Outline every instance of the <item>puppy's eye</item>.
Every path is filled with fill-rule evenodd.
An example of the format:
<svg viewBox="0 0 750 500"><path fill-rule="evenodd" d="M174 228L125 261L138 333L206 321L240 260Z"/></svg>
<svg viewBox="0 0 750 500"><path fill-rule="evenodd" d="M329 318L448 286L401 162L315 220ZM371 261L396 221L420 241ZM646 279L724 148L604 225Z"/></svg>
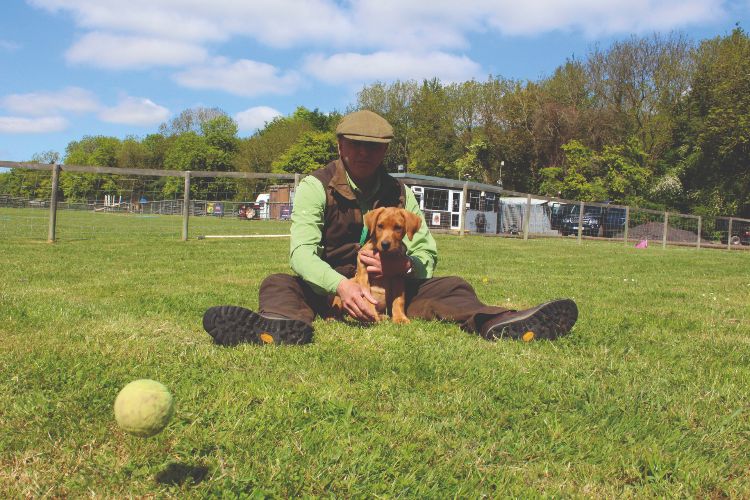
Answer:
<svg viewBox="0 0 750 500"><path fill-rule="evenodd" d="M398 225L394 225L394 229L398 231L402 230L402 226Z"/></svg>
<svg viewBox="0 0 750 500"><path fill-rule="evenodd" d="M380 224L377 224L377 228L382 229L384 228L384 225L382 223L378 223Z"/></svg>

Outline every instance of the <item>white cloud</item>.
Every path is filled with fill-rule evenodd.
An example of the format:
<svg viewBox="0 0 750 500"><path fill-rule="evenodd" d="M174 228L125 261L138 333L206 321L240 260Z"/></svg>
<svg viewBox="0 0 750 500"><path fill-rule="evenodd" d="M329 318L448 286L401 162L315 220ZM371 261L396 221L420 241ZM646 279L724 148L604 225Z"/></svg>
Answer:
<svg viewBox="0 0 750 500"><path fill-rule="evenodd" d="M37 116L47 115L65 111L69 112L80 113L95 111L100 107L96 97L90 91L77 87L68 87L56 92L36 92L24 94L13 94L0 98L0 106L14 113Z"/></svg>
<svg viewBox="0 0 750 500"><path fill-rule="evenodd" d="M721 18L725 12L722 0L611 0L604 2L597 0L571 0L564 2L549 0L541 2L523 2L513 3L509 0L504 0L495 8L488 10L486 18L487 26L509 35L536 35L556 30L571 31L579 31L590 37L659 31L677 29L694 24L698 24Z"/></svg>
<svg viewBox="0 0 750 500"><path fill-rule="evenodd" d="M263 127L268 122L281 115L279 111L273 108L265 106L256 106L238 113L234 117L240 130L244 132L252 132Z"/></svg>
<svg viewBox="0 0 750 500"><path fill-rule="evenodd" d="M377 80L411 79L438 78L444 82L463 81L482 76L479 64L464 56L457 56L440 52L433 52L424 54L403 52L379 52L372 54L343 53L327 57L320 55L309 56L305 64L305 70L322 81L330 83L348 83L359 84Z"/></svg>
<svg viewBox="0 0 750 500"><path fill-rule="evenodd" d="M180 66L202 62L206 57L206 51L200 46L190 43L165 39L114 35L94 31L83 36L67 50L65 57L68 62L112 69L143 68L160 65L167 66Z"/></svg>
<svg viewBox="0 0 750 500"><path fill-rule="evenodd" d="M13 52L21 48L20 44L12 41L0 39L0 50L7 52Z"/></svg>
<svg viewBox="0 0 750 500"><path fill-rule="evenodd" d="M58 132L66 129L68 125L66 118L51 116L53 117L29 118L10 116L0 116L0 133L17 134L24 134L43 133Z"/></svg>
<svg viewBox="0 0 750 500"><path fill-rule="evenodd" d="M273 46L289 46L295 43L306 43L312 40L322 40L341 39L342 32L351 30L346 13L332 0L265 0L257 1L214 0L210 2L177 0L131 0L127 2L103 2L99 0L28 0L33 5L53 12L64 11L71 13L79 27L90 30L101 30L199 42L224 40L236 35L246 35Z"/></svg>
<svg viewBox="0 0 750 500"><path fill-rule="evenodd" d="M512 0L352 0L344 2L333 0L258 0L252 1L214 0L210 2L178 0L132 0L125 2L90 0L28 0L33 5L53 12L64 11L72 15L80 29L125 34L159 40L180 40L188 45L227 40L235 36L244 36L273 47L311 46L351 50L431 50L466 48L470 34L494 31L508 35L534 35L551 31L579 31L590 35L615 35L677 29L718 19L727 13L727 4L722 0L543 0L520 2Z"/></svg>
<svg viewBox="0 0 750 500"><path fill-rule="evenodd" d="M262 94L284 94L293 91L299 83L298 75L293 72L282 73L279 69L269 64L243 59L232 62L228 58L219 57L205 65L192 67L175 75L174 79L181 85L195 89L216 89L242 96L254 96Z"/></svg>
<svg viewBox="0 0 750 500"><path fill-rule="evenodd" d="M164 121L169 117L169 111L166 107L161 106L146 98L142 98L127 96L121 98L116 106L103 108L99 114L100 119L105 122L130 125L145 126L155 125Z"/></svg>

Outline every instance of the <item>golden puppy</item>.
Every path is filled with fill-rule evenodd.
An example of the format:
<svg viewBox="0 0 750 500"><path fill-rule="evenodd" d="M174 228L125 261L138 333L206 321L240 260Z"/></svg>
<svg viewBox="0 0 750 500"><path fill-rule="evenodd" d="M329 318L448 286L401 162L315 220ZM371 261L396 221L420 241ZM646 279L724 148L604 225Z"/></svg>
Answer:
<svg viewBox="0 0 750 500"><path fill-rule="evenodd" d="M370 238L361 250L369 250L374 253L379 254L384 274L389 274L388 269L401 261L406 249L402 241L405 235L411 240L422 224L419 216L403 209L392 207L380 207L367 213L364 218L364 224L368 227ZM371 279L364 264L358 258L357 265L357 271L353 280L363 288L369 289L373 297L378 301L377 305L369 304L374 315L379 318L383 314L390 313L393 322L405 324L410 322L405 313L405 284L403 276L381 277ZM332 307L335 314L339 316L343 313L340 297L335 297Z"/></svg>

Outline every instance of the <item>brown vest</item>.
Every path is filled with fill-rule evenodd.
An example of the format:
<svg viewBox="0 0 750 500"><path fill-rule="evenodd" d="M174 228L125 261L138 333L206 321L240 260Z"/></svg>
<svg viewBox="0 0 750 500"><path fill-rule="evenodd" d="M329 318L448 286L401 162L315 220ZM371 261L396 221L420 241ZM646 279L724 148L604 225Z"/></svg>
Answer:
<svg viewBox="0 0 750 500"><path fill-rule="evenodd" d="M353 277L356 271L356 261L363 225L363 215L355 196L349 185L343 163L338 159L310 174L316 178L323 184L326 192L326 204L322 234L323 260L333 267L336 271L349 278ZM405 190L404 185L381 169L380 187L373 198L373 208L384 206L388 207L392 206L405 208Z"/></svg>

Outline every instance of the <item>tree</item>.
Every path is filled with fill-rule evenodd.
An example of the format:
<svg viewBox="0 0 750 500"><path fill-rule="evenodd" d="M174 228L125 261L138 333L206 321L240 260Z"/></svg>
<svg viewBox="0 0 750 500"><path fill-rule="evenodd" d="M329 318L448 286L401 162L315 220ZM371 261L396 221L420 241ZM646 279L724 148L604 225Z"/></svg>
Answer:
<svg viewBox="0 0 750 500"><path fill-rule="evenodd" d="M600 165L599 170L602 174L607 193L606 199L617 203L638 205L642 204L647 192L647 185L652 173L645 165L647 156L641 148L641 142L632 136L626 145L606 146L597 159Z"/></svg>
<svg viewBox="0 0 750 500"><path fill-rule="evenodd" d="M562 147L565 154L565 161L561 167L547 167L542 169L540 173L542 180L540 185L542 192L548 195L584 201L611 201L619 203L642 204L651 172L645 165L646 155L640 148L640 142L635 138L631 138L626 145L606 146L600 154L574 139Z"/></svg>
<svg viewBox="0 0 750 500"><path fill-rule="evenodd" d="M389 145L388 150L383 162L390 171L395 171L398 165L408 166L411 161L409 139L411 135L411 128L413 123L412 112L412 107L415 97L419 90L419 85L416 81L396 82L388 84L378 82L362 89L357 95L356 109L366 109L377 113L384 117L392 126L394 130L394 138Z"/></svg>
<svg viewBox="0 0 750 500"><path fill-rule="evenodd" d="M409 149L410 155L409 170L416 173L452 178L456 178L457 174L454 163L458 156L454 150L455 140L455 134L450 102L446 91L437 79L424 81L412 103L411 120L411 126L408 132Z"/></svg>
<svg viewBox="0 0 750 500"><path fill-rule="evenodd" d="M5 172L0 172L0 194L29 199L49 199L51 194L51 175L50 171L45 171L22 169L11 169ZM29 161L33 163L50 164L59 163L60 159L59 153L50 150L34 154Z"/></svg>
<svg viewBox="0 0 750 500"><path fill-rule="evenodd" d="M303 107L298 107L292 115L287 117L276 117L263 128L249 138L241 140L238 147L238 153L233 163L238 171L259 172L269 172L273 169L272 165L276 161L306 133L315 131L320 132L331 132L340 119L340 115L336 111L326 115L318 110L310 111Z"/></svg>
<svg viewBox="0 0 750 500"><path fill-rule="evenodd" d="M324 166L337 157L337 141L334 133L330 132L319 132L311 131L302 135L299 140L275 161L273 163L273 169L278 172L295 173L309 173Z"/></svg>
<svg viewBox="0 0 750 500"><path fill-rule="evenodd" d="M680 136L677 149L683 162L683 168L680 176L685 188L687 200L702 213L713 214L737 214L750 218L750 110L750 38L739 26L728 36L703 41L698 49L696 57L696 68L687 102L680 117Z"/></svg>
<svg viewBox="0 0 750 500"><path fill-rule="evenodd" d="M118 157L123 143L117 137L99 136L85 136L79 141L71 141L66 148L64 163L70 165L97 166L111 167L114 168L118 166Z"/></svg>
<svg viewBox="0 0 750 500"><path fill-rule="evenodd" d="M66 148L64 163L68 165L99 166L114 168L118 167L118 160L122 147L122 141L116 137L98 136L85 136L79 141L71 141ZM116 184L118 180L106 175L90 174L81 174L68 172L60 177L59 185L65 200L71 202L93 201L104 196L106 188L108 194L119 194L123 187Z"/></svg>
<svg viewBox="0 0 750 500"><path fill-rule="evenodd" d="M168 122L162 123L159 127L159 133L165 136L172 136L190 132L200 133L203 124L218 117L227 116L223 110L216 108L197 107L184 110L177 116Z"/></svg>
<svg viewBox="0 0 750 500"><path fill-rule="evenodd" d="M647 37L632 37L627 40L614 42L606 52L596 49L589 55L588 64L591 85L595 98L604 109L608 108L622 120L624 136L619 138L623 143L631 136L637 137L643 150L650 156L658 155L670 145L672 124L671 117L681 98L689 90L693 44L684 35L673 33L666 36L657 34Z"/></svg>
<svg viewBox="0 0 750 500"><path fill-rule="evenodd" d="M216 149L230 156L238 150L238 139L237 137L238 127L235 121L231 118L225 115L219 115L202 123L200 127L201 133L205 137L207 145ZM230 162L226 161L221 167L228 168Z"/></svg>

